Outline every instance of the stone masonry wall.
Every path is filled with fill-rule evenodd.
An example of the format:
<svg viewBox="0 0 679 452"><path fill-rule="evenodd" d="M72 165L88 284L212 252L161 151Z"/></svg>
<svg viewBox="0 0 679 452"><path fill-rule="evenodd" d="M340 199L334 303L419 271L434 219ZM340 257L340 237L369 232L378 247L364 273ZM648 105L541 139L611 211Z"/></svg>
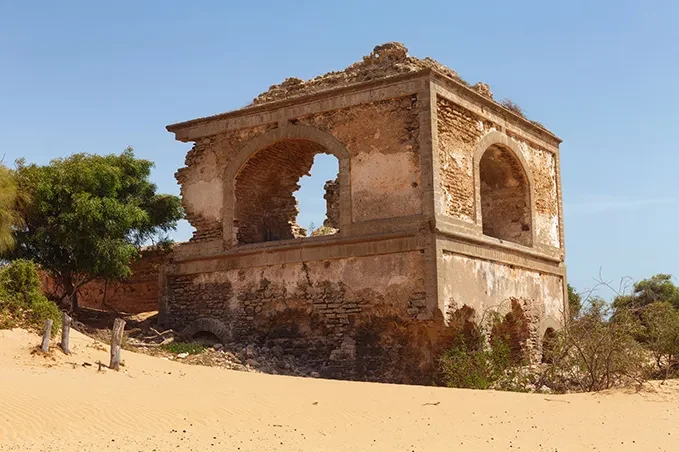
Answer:
<svg viewBox="0 0 679 452"><path fill-rule="evenodd" d="M437 127L439 147L438 151L440 170L439 176L443 201L443 214L471 223L475 221L474 168L474 154L478 143L488 131L500 129L497 125L440 96L437 99ZM557 163L554 154L509 132L508 136L515 141L527 163L527 170L531 172L534 182L533 193L536 210L533 224L537 243L560 248L556 167Z"/></svg>
<svg viewBox="0 0 679 452"><path fill-rule="evenodd" d="M312 126L332 135L345 145L351 156L351 170L352 214L354 222L419 214L422 212L421 178L419 139L419 118L417 110L417 96L413 95L373 103L360 105L300 118L292 122Z"/></svg>
<svg viewBox="0 0 679 452"><path fill-rule="evenodd" d="M487 131L498 128L492 122L483 119L468 110L441 97L437 97L437 126L439 147L438 152L440 171L439 175L443 199L444 213L455 218L472 223L475 221L475 190L473 173L474 169L474 154L476 145Z"/></svg>
<svg viewBox="0 0 679 452"><path fill-rule="evenodd" d="M473 308L478 320L488 311L496 311L503 315L511 311L514 304L518 304L528 320L529 337L525 346L535 360L541 353L542 336L548 327L557 328L563 324L564 300L562 278L559 276L460 255L444 251L442 260L439 264L439 272L443 286L442 309L445 313L454 312L465 305Z"/></svg>
<svg viewBox="0 0 679 452"><path fill-rule="evenodd" d="M425 323L414 319L426 313L425 300L423 254L417 251L394 254L308 262L190 275L168 275L167 326L181 329L200 318L208 317L222 321L234 341L282 347L286 353L297 355L329 377L403 382L431 376L431 355L413 351L410 362L402 363L411 336L401 334L412 325ZM421 368L429 366L425 373Z"/></svg>
<svg viewBox="0 0 679 452"><path fill-rule="evenodd" d="M202 241L222 238L223 181L222 175L229 159L249 140L275 127L275 124L271 124L233 131L219 135L203 138L196 142L187 154L185 161L185 166L176 172L175 176L181 187L182 204L185 210L187 220L196 229L191 240L196 241Z"/></svg>

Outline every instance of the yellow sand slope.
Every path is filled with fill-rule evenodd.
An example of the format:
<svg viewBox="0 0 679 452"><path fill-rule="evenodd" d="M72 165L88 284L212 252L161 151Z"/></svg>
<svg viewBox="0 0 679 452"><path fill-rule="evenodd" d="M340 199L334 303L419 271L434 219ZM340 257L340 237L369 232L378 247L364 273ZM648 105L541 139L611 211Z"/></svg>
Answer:
<svg viewBox="0 0 679 452"><path fill-rule="evenodd" d="M653 385L640 394L620 391L594 395L579 394L563 396L509 393L333 381L256 374L193 366L123 351L125 366L121 372L97 372L96 366L82 367L82 362L108 361L108 349L99 350L91 338L72 332L72 356L64 356L56 349L49 358L31 354L31 348L40 342L38 336L21 330L0 330L0 450L35 451L355 451L673 451L679 450L679 384Z"/></svg>

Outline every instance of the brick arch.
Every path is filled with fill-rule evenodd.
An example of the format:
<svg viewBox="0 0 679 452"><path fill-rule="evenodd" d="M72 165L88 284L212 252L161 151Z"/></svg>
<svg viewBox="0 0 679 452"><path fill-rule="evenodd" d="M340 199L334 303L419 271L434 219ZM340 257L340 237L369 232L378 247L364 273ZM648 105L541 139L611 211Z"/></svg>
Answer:
<svg viewBox="0 0 679 452"><path fill-rule="evenodd" d="M482 159L488 150L492 148L498 148L507 153L519 164L522 173L525 177L527 183L528 209L528 214L530 226L530 238L528 246L533 246L535 243L535 204L533 191L535 186L533 176L523 155L517 144L506 135L498 131L493 130L487 133L479 142L476 147L473 164L475 191L475 221L478 227L483 229L482 206L482 202L481 195L482 189L480 168Z"/></svg>
<svg viewBox="0 0 679 452"><path fill-rule="evenodd" d="M302 125L288 125L267 132L251 140L239 150L228 165L223 176L224 185L223 218L223 237L226 249L236 244L233 225L236 205L235 192L236 178L249 160L259 152L275 144L291 140L311 142L315 146L323 147L323 152L334 156L338 159L339 165L338 179L340 184L340 227L339 235L347 235L351 224L350 154L343 144L331 135L313 127Z"/></svg>
<svg viewBox="0 0 679 452"><path fill-rule="evenodd" d="M232 334L230 328L222 322L213 318L204 317L206 318L200 318L192 322L182 331L181 336L186 340L192 339L194 335L203 332L213 333L221 342L223 344L230 342L232 338Z"/></svg>

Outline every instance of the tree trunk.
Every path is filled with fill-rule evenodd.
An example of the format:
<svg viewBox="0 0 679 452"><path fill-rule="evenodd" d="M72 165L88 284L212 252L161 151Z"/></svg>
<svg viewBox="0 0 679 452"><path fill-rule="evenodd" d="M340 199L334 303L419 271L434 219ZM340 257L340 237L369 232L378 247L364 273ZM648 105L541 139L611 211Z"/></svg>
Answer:
<svg viewBox="0 0 679 452"><path fill-rule="evenodd" d="M63 284L65 293L65 297L69 304L69 308L70 312L77 312L79 307L78 305L77 292L75 285L71 276L67 276L63 278Z"/></svg>

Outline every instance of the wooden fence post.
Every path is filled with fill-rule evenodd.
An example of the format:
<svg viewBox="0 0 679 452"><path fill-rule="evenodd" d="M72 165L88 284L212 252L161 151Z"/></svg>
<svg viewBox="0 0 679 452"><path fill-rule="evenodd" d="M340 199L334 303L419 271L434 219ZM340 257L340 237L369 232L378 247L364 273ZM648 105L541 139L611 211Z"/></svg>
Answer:
<svg viewBox="0 0 679 452"><path fill-rule="evenodd" d="M69 347L69 338L71 322L71 317L64 311L62 314L62 328L61 343L61 347L62 351L66 354L70 354Z"/></svg>
<svg viewBox="0 0 679 452"><path fill-rule="evenodd" d="M109 368L117 371L119 370L122 339L123 332L124 328L126 322L122 319L116 318L113 325L110 351L111 357Z"/></svg>
<svg viewBox="0 0 679 452"><path fill-rule="evenodd" d="M52 319L47 319L46 322L42 340L41 349L44 353L47 353L49 349L49 345L51 333L51 330L53 322Z"/></svg>

